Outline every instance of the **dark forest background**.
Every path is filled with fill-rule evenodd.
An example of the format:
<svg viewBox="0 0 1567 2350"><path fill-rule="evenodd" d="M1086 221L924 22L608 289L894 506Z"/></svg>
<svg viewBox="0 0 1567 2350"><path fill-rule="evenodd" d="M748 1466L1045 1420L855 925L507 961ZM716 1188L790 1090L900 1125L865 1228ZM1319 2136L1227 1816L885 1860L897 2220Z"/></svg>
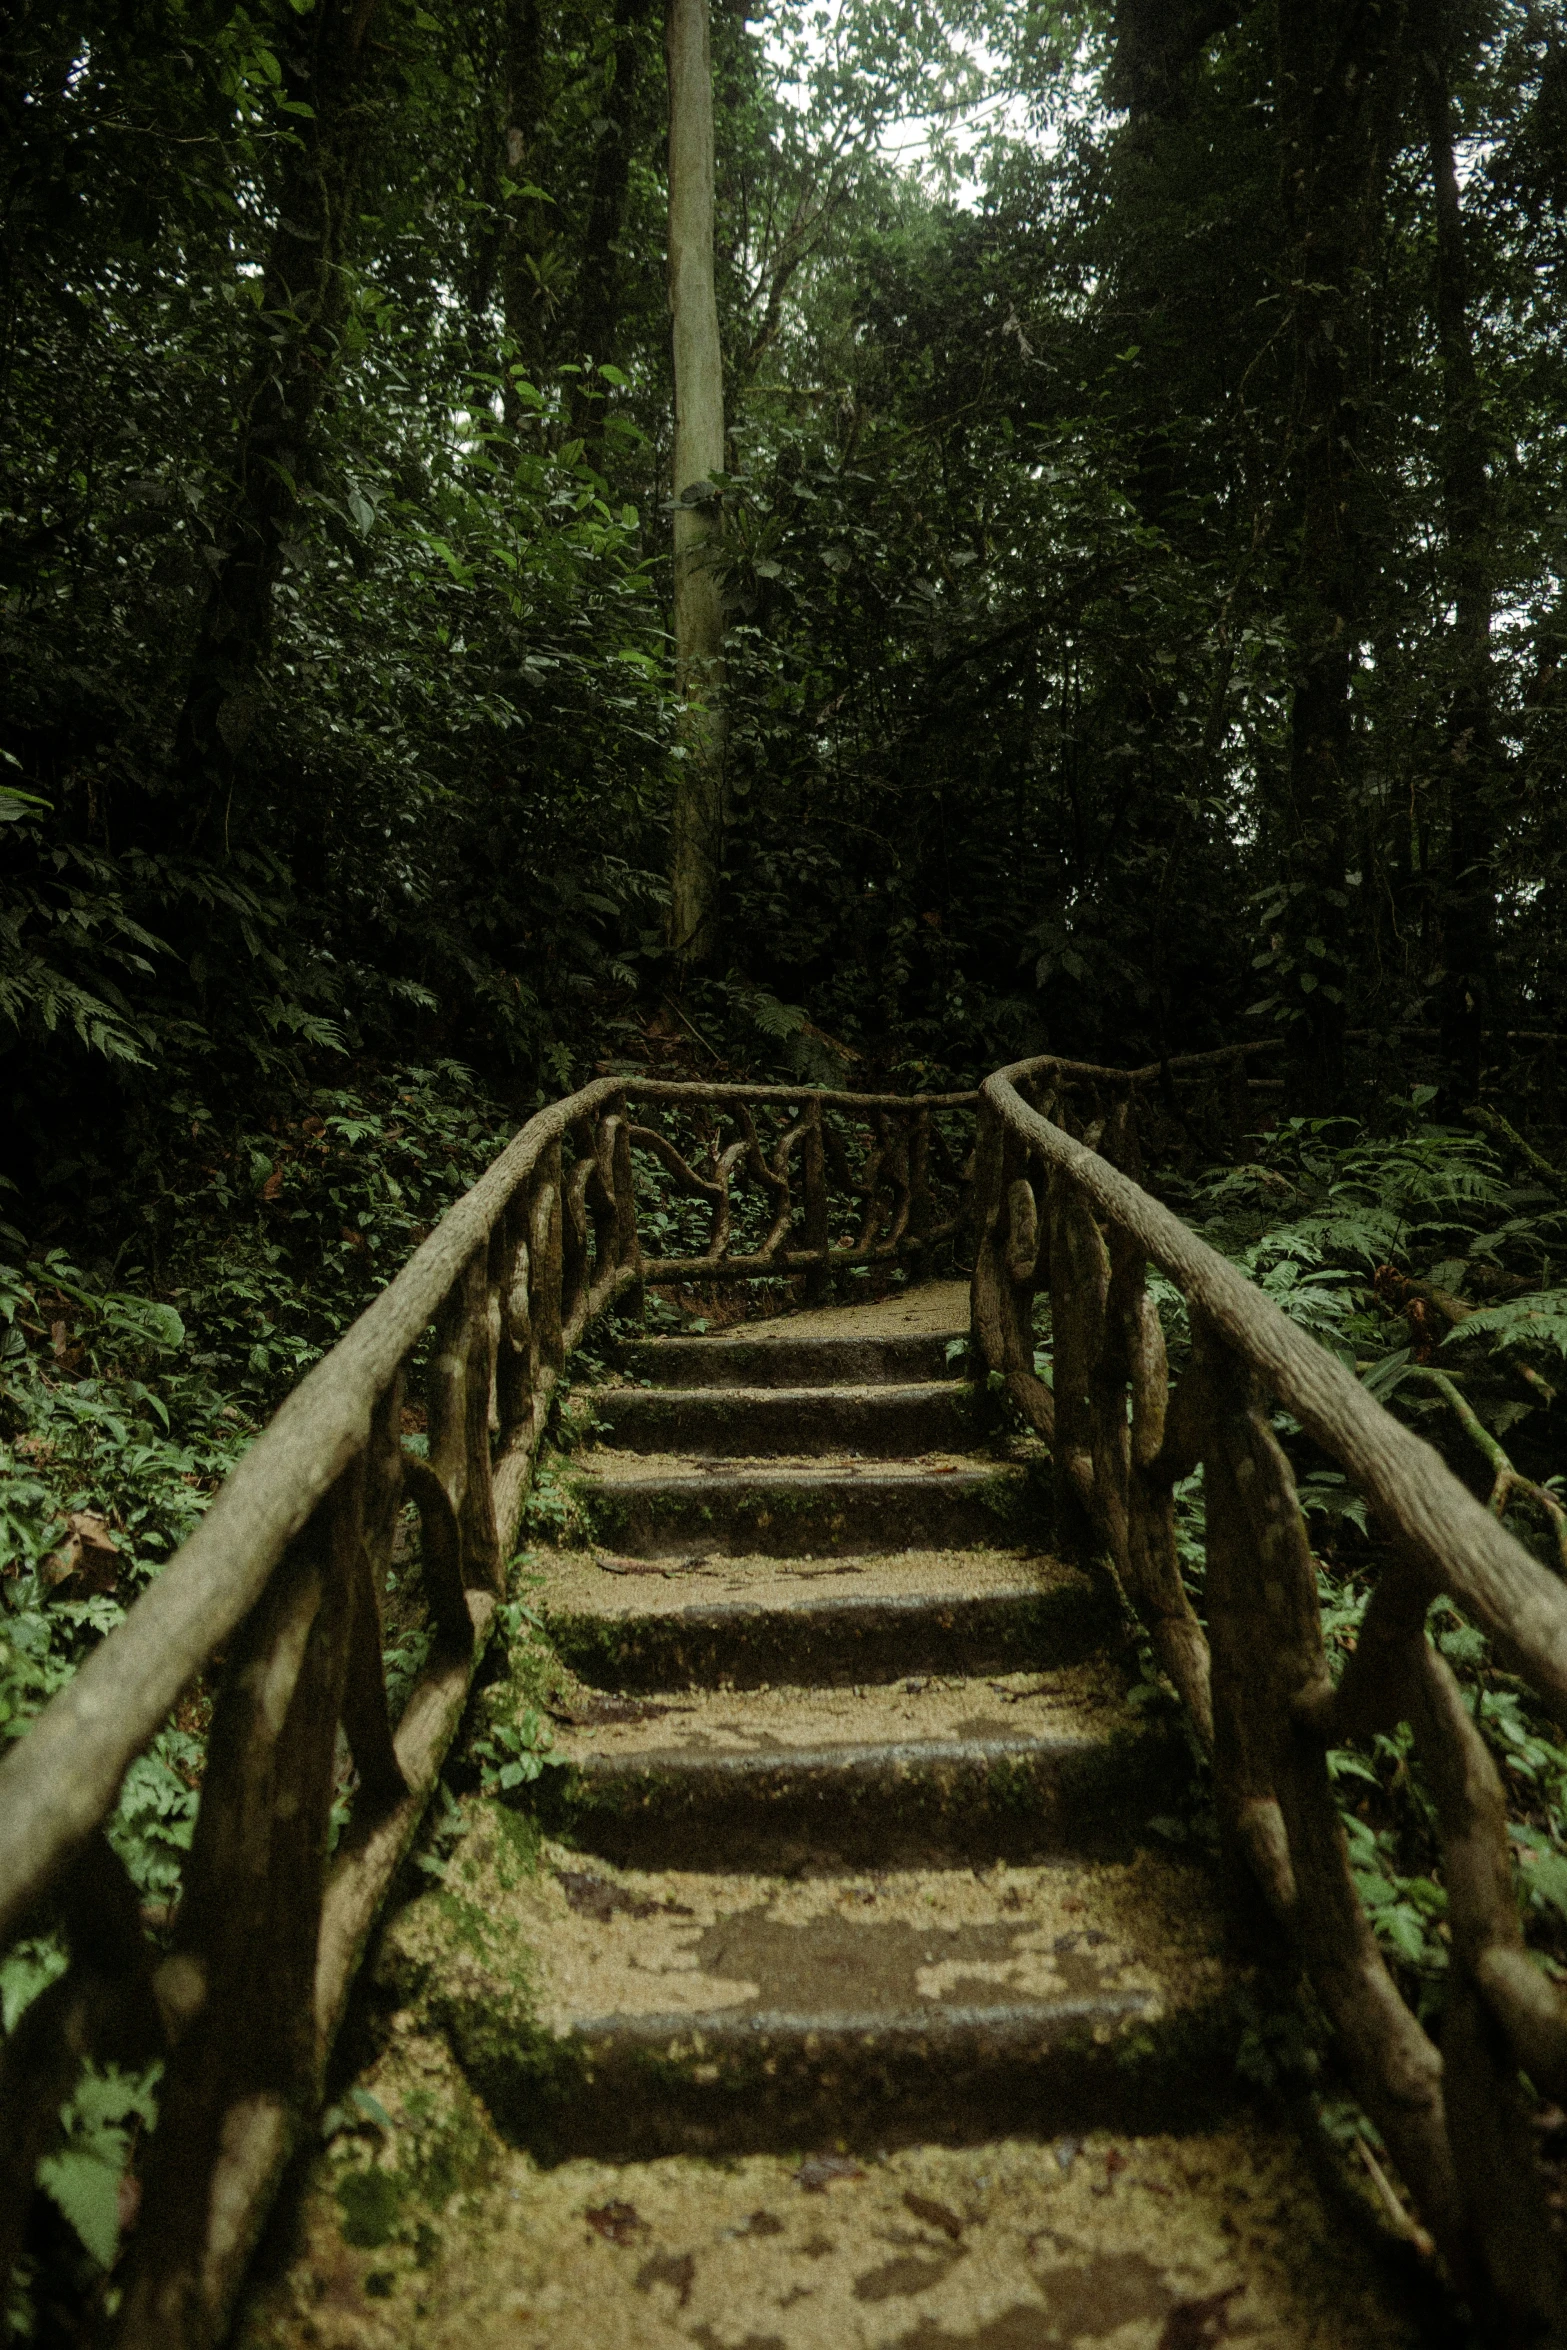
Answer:
<svg viewBox="0 0 1567 2350"><path fill-rule="evenodd" d="M1473 1098L1491 1034L1556 1027L1563 1012L1563 421L1567 368L1567 27L1529 0L986 7L940 17L911 0L715 17L720 287L731 427L726 513L731 807L719 956L704 973L671 973L661 929L675 732L669 644L662 22L645 0L471 0L430 13L404 0L139 0L61 8L21 2L4 33L0 815L0 1067L10 1102L5 1171L44 1216L78 1215L195 1129L254 1115L345 1069L462 1061L516 1111L664 1030L738 1069L943 1084L1040 1048L1127 1062L1281 1028L1304 1104L1330 1108L1345 1086L1343 1030L1434 1027L1452 1099ZM943 181L941 124L988 123L965 202ZM916 113L938 125L923 171L889 160L890 124Z"/></svg>

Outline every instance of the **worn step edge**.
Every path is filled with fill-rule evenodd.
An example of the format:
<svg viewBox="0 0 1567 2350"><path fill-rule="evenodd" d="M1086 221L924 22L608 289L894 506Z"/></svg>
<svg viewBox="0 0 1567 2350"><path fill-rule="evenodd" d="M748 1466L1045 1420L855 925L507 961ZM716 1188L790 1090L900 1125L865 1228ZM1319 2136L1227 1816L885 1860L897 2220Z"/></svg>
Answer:
<svg viewBox="0 0 1567 2350"><path fill-rule="evenodd" d="M803 1866L892 1866L942 1855L970 1864L1062 1855L1122 1856L1134 1847L1151 1812L1169 1807L1182 1760L1174 1742L1151 1729L1127 1727L1094 1737L914 1740L727 1753L653 1749L559 1765L515 1799L551 1829L623 1866L786 1870Z"/></svg>
<svg viewBox="0 0 1567 2350"><path fill-rule="evenodd" d="M1036 1583L971 1597L960 1592L883 1594L873 1597L815 1595L779 1605L740 1600L696 1604L675 1610L611 1615L547 1604L543 1619L557 1653L580 1678L597 1687L645 1693L684 1686L751 1688L781 1684L840 1686L895 1680L910 1673L978 1674L1082 1662L1113 1635L1116 1620L1106 1589L1076 1579L1042 1589Z"/></svg>
<svg viewBox="0 0 1567 2350"><path fill-rule="evenodd" d="M615 1445L638 1452L700 1452L731 1457L859 1450L885 1457L970 1449L992 1429L998 1420L994 1401L983 1389L955 1382L870 1386L735 1386L667 1388L605 1387L588 1394L597 1428Z"/></svg>
<svg viewBox="0 0 1567 2350"><path fill-rule="evenodd" d="M949 1335L919 1334L883 1337L816 1335L778 1335L754 1338L656 1338L632 1341L623 1358L632 1373L666 1387L746 1385L815 1387L843 1382L873 1384L888 1380L940 1380L962 1376L962 1356L948 1360Z"/></svg>
<svg viewBox="0 0 1567 2350"><path fill-rule="evenodd" d="M1004 1547L1048 1536L1048 1486L1020 1468L1000 1467L898 1475L826 1470L739 1472L713 1475L597 1476L587 1469L576 1484L576 1496L595 1538L643 1557L676 1556L696 1546L723 1555L821 1556L876 1553L924 1546L941 1549Z"/></svg>
<svg viewBox="0 0 1567 2350"><path fill-rule="evenodd" d="M558 2033L532 2026L500 2032L484 2003L447 1994L434 2002L455 2056L504 2132L547 2163L578 2156L620 2159L841 2145L869 2152L898 2142L972 2143L1012 2134L1050 2137L1066 2131L1201 2129L1234 2108L1245 2093L1233 2066L1238 2025L1228 1996L1152 2012L1155 1996L1134 1992L907 2014L769 2013L587 2018Z"/></svg>

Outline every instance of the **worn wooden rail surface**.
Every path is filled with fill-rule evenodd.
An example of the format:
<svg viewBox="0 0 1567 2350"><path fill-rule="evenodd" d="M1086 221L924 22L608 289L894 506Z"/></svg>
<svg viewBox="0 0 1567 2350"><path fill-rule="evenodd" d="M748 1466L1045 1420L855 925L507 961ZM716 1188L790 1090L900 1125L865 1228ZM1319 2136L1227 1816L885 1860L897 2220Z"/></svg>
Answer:
<svg viewBox="0 0 1567 2350"><path fill-rule="evenodd" d="M35 2174L84 2059L165 2066L139 2221L121 2258L115 2342L139 2350L203 2350L219 2341L284 2166L312 2129L326 2062L359 1960L456 1730L498 1606L535 1456L566 1364L591 1322L647 1283L798 1277L807 1297L829 1294L835 1272L898 1258L917 1266L954 1241L974 1262L974 1344L1054 1451L1063 1502L1114 1565L1214 1760L1226 1839L1303 1953L1358 2085L1458 2283L1525 2338L1560 2286L1519 2102L1517 2074L1567 2096L1567 2015L1522 1948L1496 1769L1423 1629L1427 1600L1447 1590L1567 1721L1567 1594L1350 1375L1137 1185L1137 1110L1195 1086L1221 1124L1245 1132L1249 1046L1130 1072L1043 1061L1000 1073L978 1094L910 1097L605 1078L536 1115L285 1404L213 1500L197 1532L0 1764L0 1946L22 1932L59 1931L70 1961L0 2050L0 2278L15 2262ZM1331 1743L1399 1718L1414 1724L1446 1840L1454 1982L1440 2054L1402 2003L1378 1953L1350 1877L1323 1759ZM173 1922L153 1933L104 1832L127 1768L199 1675L220 1678L196 1830ZM1340 1687L1326 1677L1310 1550L1263 1396L1285 1404L1368 1497L1395 1554ZM415 1512L430 1655L395 1722L382 1673L385 1582L404 1510ZM1201 1461L1208 1495L1207 1634L1184 1595L1173 1541L1172 1486ZM1195 1335L1192 1365L1172 1396L1144 1267L1151 1259L1186 1293ZM1034 1371L1033 1299L1046 1288L1054 1309L1054 1393Z"/></svg>

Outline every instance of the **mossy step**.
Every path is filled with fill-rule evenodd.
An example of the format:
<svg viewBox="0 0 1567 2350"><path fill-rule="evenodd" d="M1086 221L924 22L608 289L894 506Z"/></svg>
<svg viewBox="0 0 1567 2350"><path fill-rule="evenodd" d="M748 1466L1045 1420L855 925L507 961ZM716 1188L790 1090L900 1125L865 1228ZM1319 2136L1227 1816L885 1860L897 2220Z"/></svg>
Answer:
<svg viewBox="0 0 1567 2350"><path fill-rule="evenodd" d="M553 1830L625 1866L785 1869L829 1865L908 1865L938 1857L978 1863L1088 1852L1125 1852L1144 1840L1147 1817L1169 1807L1180 1756L1169 1740L1121 1702L1102 1663L994 1679L924 1679L844 1690L783 1688L736 1693L693 1689L658 1701L591 1701L557 1737L558 1764L516 1798Z"/></svg>
<svg viewBox="0 0 1567 2350"><path fill-rule="evenodd" d="M1047 1532L1048 1486L1020 1467L1005 1465L857 1469L852 1466L733 1468L724 1462L688 1464L649 1474L638 1463L590 1457L575 1491L591 1536L617 1551L650 1559L693 1554L799 1556L868 1555L926 1545L941 1549L1015 1546L1020 1539Z"/></svg>
<svg viewBox="0 0 1567 2350"><path fill-rule="evenodd" d="M742 1386L661 1389L625 1385L600 1388L589 1393L597 1429L616 1447L642 1453L672 1452L753 1457L852 1453L881 1458L967 1450L997 1423L996 1405L983 1389L946 1380L921 1384L774 1387Z"/></svg>
<svg viewBox="0 0 1567 2350"><path fill-rule="evenodd" d="M1114 1616L1107 1589L1075 1566L1044 1556L977 1551L918 1554L800 1566L778 1561L723 1560L635 1572L631 1560L598 1564L594 1554L545 1554L544 1616L549 1636L562 1660L581 1678L599 1688L638 1691L727 1684L735 1688L810 1682L839 1687L934 1673L973 1675L1079 1662L1114 1633Z"/></svg>
<svg viewBox="0 0 1567 2350"><path fill-rule="evenodd" d="M835 1335L814 1329L809 1333L703 1338L655 1338L631 1342L624 1360L632 1375L666 1388L714 1387L791 1388L938 1381L962 1376L962 1355L948 1359L953 1335L925 1332L880 1336L851 1332Z"/></svg>
<svg viewBox="0 0 1567 2350"><path fill-rule="evenodd" d="M395 1926L382 1979L438 2020L464 2073L504 2132L547 2162L588 2153L611 2159L827 2144L867 2149L922 2140L958 2144L995 2136L1202 2125L1238 2102L1234 2028L1211 1888L1201 1874L1141 1853L1131 1863L947 1872L915 1870L792 1881L757 1875L612 1871L555 1845L533 1880L507 1889L480 1864L459 1898L418 1905Z"/></svg>

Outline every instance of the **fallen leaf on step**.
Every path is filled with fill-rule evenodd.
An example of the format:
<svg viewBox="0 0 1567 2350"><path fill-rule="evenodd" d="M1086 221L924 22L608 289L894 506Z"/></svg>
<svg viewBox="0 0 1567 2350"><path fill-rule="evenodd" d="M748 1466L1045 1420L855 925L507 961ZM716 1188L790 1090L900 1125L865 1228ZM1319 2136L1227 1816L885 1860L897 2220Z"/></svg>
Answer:
<svg viewBox="0 0 1567 2350"><path fill-rule="evenodd" d="M617 1913L640 1919L660 1914L690 1917L695 1913L683 1904L659 1901L635 1894L609 1880L586 1871L555 1870L555 1874L564 1891L568 1905L574 1912L606 1921Z"/></svg>
<svg viewBox="0 0 1567 2350"><path fill-rule="evenodd" d="M656 2282L667 2284L675 2289L678 2297L677 2306L683 2310L689 2302L695 2274L694 2257L689 2251L683 2254L657 2253L644 2262L638 2271L635 2281L639 2291L648 2292Z"/></svg>
<svg viewBox="0 0 1567 2350"><path fill-rule="evenodd" d="M793 2175L797 2184L806 2192L824 2193L832 2182L840 2180L856 2180L865 2177L864 2169L850 2157L836 2155L821 2155L805 2159Z"/></svg>
<svg viewBox="0 0 1567 2350"><path fill-rule="evenodd" d="M1246 2289L1242 2283L1199 2299L1178 2302L1170 2311L1157 2350L1203 2350L1224 2340L1229 2333L1229 2303Z"/></svg>
<svg viewBox="0 0 1567 2350"><path fill-rule="evenodd" d="M609 1724L630 1724L655 1719L671 1713L691 1713L695 1708L607 1694L586 1694L575 1698L558 1700L547 1708L553 1718L574 1727L591 1727Z"/></svg>
<svg viewBox="0 0 1567 2350"><path fill-rule="evenodd" d="M631 2245L639 2234L649 2232L649 2224L642 2219L633 2205L625 2201L613 2200L599 2207L590 2207L585 2214L589 2226L605 2240L622 2247Z"/></svg>
<svg viewBox="0 0 1567 2350"><path fill-rule="evenodd" d="M1127 2156L1118 2148L1113 2146L1108 2150L1105 2160L1106 2177L1103 2184L1094 2186L1090 2191L1097 2196L1105 2196L1112 2192L1116 2176L1127 2167Z"/></svg>
<svg viewBox="0 0 1567 2350"><path fill-rule="evenodd" d="M942 2203L909 2191L902 2196L905 2207L915 2217L946 2234L953 2241L959 2240L963 2232L964 2223L958 2215Z"/></svg>
<svg viewBox="0 0 1567 2350"><path fill-rule="evenodd" d="M596 1563L604 1571L619 1575L635 1575L667 1577L701 1570L709 1564L709 1554L696 1554L676 1560L646 1560L602 1552L596 1554Z"/></svg>

